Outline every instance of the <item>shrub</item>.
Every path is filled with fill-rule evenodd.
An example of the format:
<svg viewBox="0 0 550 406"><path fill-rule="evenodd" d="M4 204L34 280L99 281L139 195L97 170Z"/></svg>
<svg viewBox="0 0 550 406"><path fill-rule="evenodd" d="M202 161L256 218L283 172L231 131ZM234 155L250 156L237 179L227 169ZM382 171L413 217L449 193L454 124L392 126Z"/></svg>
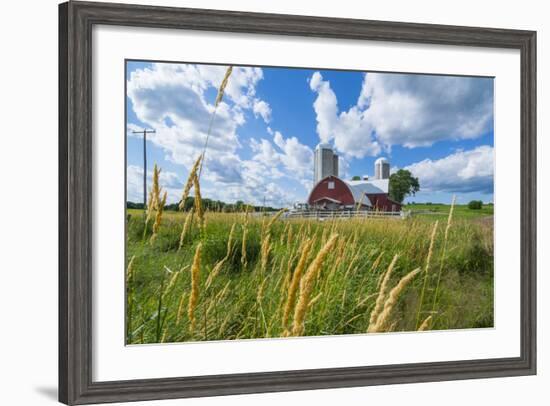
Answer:
<svg viewBox="0 0 550 406"><path fill-rule="evenodd" d="M468 208L472 210L477 210L481 209L483 205L482 201L478 200L473 200L468 203Z"/></svg>

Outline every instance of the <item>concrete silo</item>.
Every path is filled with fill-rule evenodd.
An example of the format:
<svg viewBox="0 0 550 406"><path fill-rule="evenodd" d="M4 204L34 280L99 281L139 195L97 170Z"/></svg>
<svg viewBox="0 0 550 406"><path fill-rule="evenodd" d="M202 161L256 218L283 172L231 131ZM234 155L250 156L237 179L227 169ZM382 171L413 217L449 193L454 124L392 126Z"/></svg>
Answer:
<svg viewBox="0 0 550 406"><path fill-rule="evenodd" d="M389 179L390 175L390 165L389 161L385 158L381 157L376 160L374 165L375 167L375 179Z"/></svg>
<svg viewBox="0 0 550 406"><path fill-rule="evenodd" d="M329 176L339 176L338 159L338 155L334 153L332 147L328 144L318 144L315 150L314 157L314 184L318 183L321 180Z"/></svg>

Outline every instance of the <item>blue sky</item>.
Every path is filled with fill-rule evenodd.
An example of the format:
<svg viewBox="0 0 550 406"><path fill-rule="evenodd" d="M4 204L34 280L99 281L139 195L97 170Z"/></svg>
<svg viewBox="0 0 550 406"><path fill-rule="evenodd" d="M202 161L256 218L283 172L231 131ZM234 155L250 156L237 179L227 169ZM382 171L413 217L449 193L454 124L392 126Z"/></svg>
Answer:
<svg viewBox="0 0 550 406"><path fill-rule="evenodd" d="M203 196L230 202L238 200L258 204L265 199L268 204L279 207L306 200L312 186L313 150L319 142L330 142L340 156L340 177L349 178L355 175L374 175L373 163L380 155L389 159L392 169L406 168L419 178L421 191L406 201L427 202L450 202L453 194L463 203L473 199L493 202L493 79L465 77L283 68L234 67L223 100L216 111L202 178ZM169 203L178 201L190 167L202 150L219 85L228 66L137 62L127 61L127 193L129 201L142 201L143 163L142 138L131 133L142 128L153 128L157 132L148 136L148 173L155 162L162 169L161 184L168 192Z"/></svg>

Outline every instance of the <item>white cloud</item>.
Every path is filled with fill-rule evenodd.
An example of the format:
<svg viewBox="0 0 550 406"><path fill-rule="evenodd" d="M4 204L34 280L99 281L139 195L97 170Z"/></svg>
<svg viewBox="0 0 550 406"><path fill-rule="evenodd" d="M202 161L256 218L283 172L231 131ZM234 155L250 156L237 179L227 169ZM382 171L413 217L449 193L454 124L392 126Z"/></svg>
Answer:
<svg viewBox="0 0 550 406"><path fill-rule="evenodd" d="M126 174L127 178L127 200L137 203L143 202L143 168L135 165L128 165ZM177 174L173 172L165 171L161 170L159 177L159 184L167 193L167 203L173 203L178 202L181 196L183 187L183 183ZM152 170L147 170L147 187L149 192L152 182Z"/></svg>
<svg viewBox="0 0 550 406"><path fill-rule="evenodd" d="M262 139L258 141L254 139L251 140L251 148L255 153L253 160L267 167L276 168L290 177L295 178L312 178L313 162L313 152L308 146L301 144L296 137L285 138L280 132L271 130L271 134L273 134L273 142L266 139Z"/></svg>
<svg viewBox="0 0 550 406"><path fill-rule="evenodd" d="M291 198L273 182L284 176L282 160L289 160L276 151L270 142L262 140L256 147L257 159L263 163L244 160L239 157L238 151L241 146L237 129L245 123L246 109L267 123L271 117L271 109L268 103L256 96L256 85L264 77L261 68L234 67L226 88L223 101L219 104L211 129L202 177L205 197L228 201L243 200L258 204L265 197L271 199L272 204L286 202ZM144 124L155 129L157 133L148 135L148 139L166 153L166 159L189 169L203 150L214 106L206 100L206 92L216 92L226 72L227 66L172 64L158 63L149 68L139 69L131 73L127 85L128 95L137 118ZM142 180L137 167L128 167L128 197L142 200ZM181 190L177 192L167 185L170 199L179 199ZM134 124L128 124L129 132L140 129Z"/></svg>
<svg viewBox="0 0 550 406"><path fill-rule="evenodd" d="M207 89L216 92L225 74L227 66L174 64L158 63L149 68L138 69L131 73L127 85L127 93L132 103L133 110L140 121L156 130L155 134L148 135L148 139L166 152L166 159L189 168L201 152L205 143L214 106L207 101L205 95ZM223 101L219 104L212 126L208 144L207 163L212 163L211 156L215 156L217 165L213 173L209 173L213 166L205 164L205 176L220 180L224 171L220 166L224 163L228 164L228 170L235 169L236 151L240 146L237 131L239 127L245 123L244 109L253 109L254 104L260 104L260 115L265 115L269 106L255 96L255 87L263 75L260 68L235 67L226 87ZM236 176L230 174L229 178L232 182Z"/></svg>
<svg viewBox="0 0 550 406"><path fill-rule="evenodd" d="M279 165L281 161L280 153L276 151L272 143L266 139L262 139L258 141L254 139L251 139L251 147L255 154L253 160L268 166L274 167Z"/></svg>
<svg viewBox="0 0 550 406"><path fill-rule="evenodd" d="M384 149L390 149L392 145L402 145L406 147L429 146L438 141L446 139L458 140L476 138L492 130L493 126L493 79L426 75L375 73L369 73L364 76L361 92L356 104L347 111L338 112L337 98L328 81L324 81L320 73L315 71L310 80L310 88L318 95L313 105L317 118L317 132L321 142L333 142L337 150L351 157L358 158L377 155Z"/></svg>
<svg viewBox="0 0 550 406"><path fill-rule="evenodd" d="M282 152L281 156L281 160L285 168L295 176L312 178L313 164L313 151L308 146L301 144L296 137L290 137L285 139L279 131L276 131L274 135L274 142L279 147Z"/></svg>
<svg viewBox="0 0 550 406"><path fill-rule="evenodd" d="M484 194L493 194L494 151L492 146L480 146L472 150L464 151L458 151L444 158L437 160L426 159L403 168L410 170L414 176L419 177L420 189L423 192L437 192L460 193L478 192Z"/></svg>
<svg viewBox="0 0 550 406"><path fill-rule="evenodd" d="M493 125L493 80L489 78L462 77L406 74L367 73L364 78L361 92L358 102L358 108L365 109L365 118L372 126L376 132L377 139L384 145L403 145L407 147L428 146L440 140L447 139L455 140L476 138L490 131Z"/></svg>
<svg viewBox="0 0 550 406"><path fill-rule="evenodd" d="M333 141L335 148L340 152L351 157L361 158L368 155L378 155L381 151L380 145L373 137L371 124L365 119L364 112L355 106L351 107L348 111L344 111L338 114L337 98L328 81L324 81L320 72L315 72L310 80L310 88L317 93L317 97L313 105L316 113L317 123L317 132L322 143Z"/></svg>
<svg viewBox="0 0 550 406"><path fill-rule="evenodd" d="M335 129L337 122L337 115L338 111L337 100L335 93L332 90L328 81L323 81L322 76L319 72L315 72L310 81L310 88L318 94L318 95L313 105L317 116L317 132L321 142L325 143L330 141L334 136Z"/></svg>
<svg viewBox="0 0 550 406"><path fill-rule="evenodd" d="M268 103L262 100L256 99L254 101L253 107L253 111L256 117L257 116L261 116L264 121L266 124L270 122L271 118L271 114L272 112L270 107Z"/></svg>
<svg viewBox="0 0 550 406"><path fill-rule="evenodd" d="M312 185L313 169L313 152L308 146L301 144L296 137L285 138L279 131L275 131L268 127L268 134L272 136L272 141L264 138L258 140L252 139L250 145L254 155L251 160L243 161L243 176L244 184L251 189L251 194L260 199L265 195L271 196L272 201L281 203L278 205L288 205L297 201L302 201ZM296 181L300 189L291 191L289 181ZM271 181L280 180L279 184ZM284 188L279 185L284 184Z"/></svg>

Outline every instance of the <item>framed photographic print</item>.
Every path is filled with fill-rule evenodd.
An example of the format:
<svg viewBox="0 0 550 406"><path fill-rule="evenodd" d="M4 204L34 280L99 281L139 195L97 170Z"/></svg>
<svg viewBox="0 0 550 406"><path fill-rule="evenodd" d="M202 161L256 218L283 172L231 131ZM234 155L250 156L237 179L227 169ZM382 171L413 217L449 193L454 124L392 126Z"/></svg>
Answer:
<svg viewBox="0 0 550 406"><path fill-rule="evenodd" d="M536 182L536 32L526 31L68 1L59 7L60 311L59 342L60 402L71 404L191 397L534 374L536 370L535 312Z"/></svg>

